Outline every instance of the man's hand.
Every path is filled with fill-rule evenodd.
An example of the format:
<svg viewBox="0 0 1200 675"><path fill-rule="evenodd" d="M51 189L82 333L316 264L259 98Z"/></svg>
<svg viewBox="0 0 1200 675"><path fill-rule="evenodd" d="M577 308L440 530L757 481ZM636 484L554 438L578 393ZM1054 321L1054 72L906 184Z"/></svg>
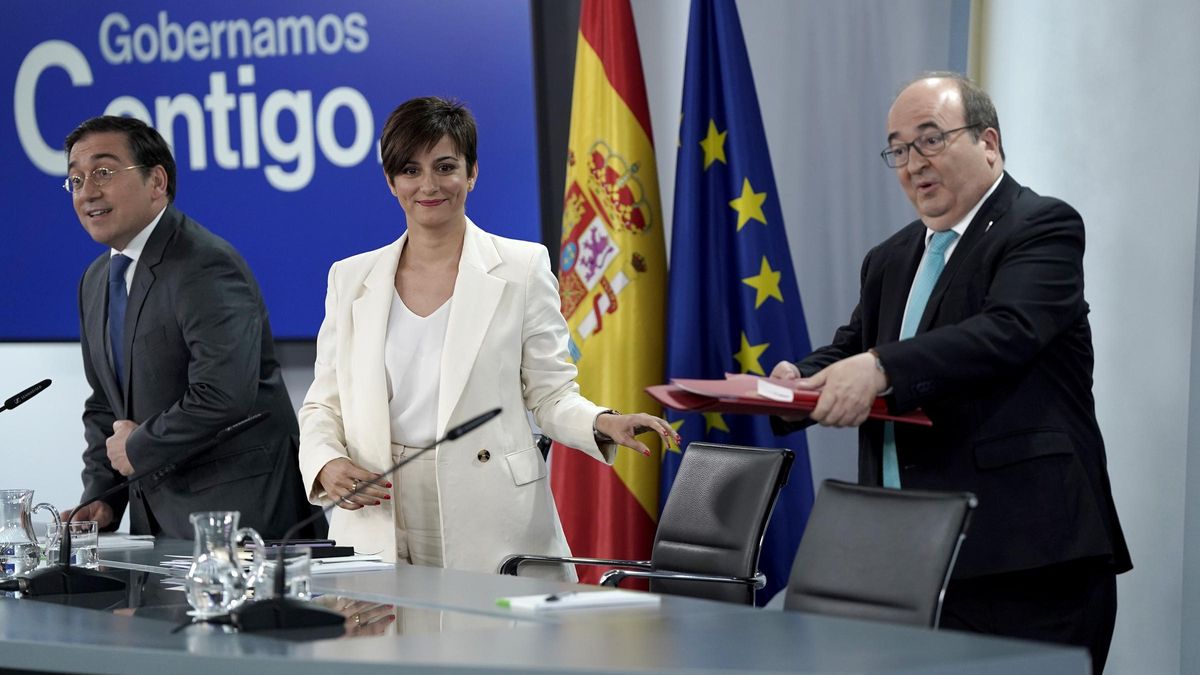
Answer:
<svg viewBox="0 0 1200 675"><path fill-rule="evenodd" d="M60 513L62 521L67 522L72 520L83 521L93 520L97 522L98 528L101 530L111 524L114 518L114 514L110 505L103 501L99 501L88 505L81 509L77 510L65 510Z"/></svg>
<svg viewBox="0 0 1200 675"><path fill-rule="evenodd" d="M770 374L770 378L784 380L796 380L801 379L801 373L794 363L787 361L781 361L774 366Z"/></svg>
<svg viewBox="0 0 1200 675"><path fill-rule="evenodd" d="M773 379L786 381L789 385L793 385L802 380L802 376L795 364L789 361L781 361L774 366L769 377ZM798 413L794 414L779 414L778 417L783 420L789 422L799 422L808 418L809 414Z"/></svg>
<svg viewBox="0 0 1200 675"><path fill-rule="evenodd" d="M834 363L810 378L802 379L797 383L798 387L822 391L816 407L809 416L823 426L848 427L861 425L867 418L874 400L888 385L886 376L876 366L874 353L862 353Z"/></svg>
<svg viewBox="0 0 1200 675"><path fill-rule="evenodd" d="M116 420L113 425L113 435L106 440L107 455L113 468L124 476L132 475L135 471L128 459L126 452L126 442L129 436L139 425L129 420Z"/></svg>

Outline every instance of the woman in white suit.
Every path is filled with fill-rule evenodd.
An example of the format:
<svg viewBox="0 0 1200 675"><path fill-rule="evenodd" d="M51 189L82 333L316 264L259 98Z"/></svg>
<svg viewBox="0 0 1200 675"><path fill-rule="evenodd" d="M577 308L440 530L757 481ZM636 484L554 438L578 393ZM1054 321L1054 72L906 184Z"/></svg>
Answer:
<svg viewBox="0 0 1200 675"><path fill-rule="evenodd" d="M407 230L394 244L335 263L329 273L325 317L318 336L315 378L300 412L300 467L312 502L337 500L329 535L337 541L405 563L492 572L507 554L570 555L548 484L546 464L534 442L525 409L531 410L543 433L611 465L619 444L650 454L635 434L652 430L671 442L679 439L665 420L645 414L621 415L581 397L567 350L568 333L545 246L488 235L465 216L465 201L478 176L475 122L463 105L436 98L418 98L400 105L387 120L380 139L385 178L406 216ZM359 484L439 438L450 428L499 405L499 417L458 440L446 442L403 467L394 480L346 499ZM530 573L573 579L573 569L531 566Z"/></svg>

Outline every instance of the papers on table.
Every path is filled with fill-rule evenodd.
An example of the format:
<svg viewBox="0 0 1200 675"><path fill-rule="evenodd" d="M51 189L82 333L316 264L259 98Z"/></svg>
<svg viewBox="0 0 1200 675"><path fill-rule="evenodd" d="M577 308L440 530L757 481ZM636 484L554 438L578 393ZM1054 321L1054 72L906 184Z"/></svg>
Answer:
<svg viewBox="0 0 1200 675"><path fill-rule="evenodd" d="M382 561L382 557L378 555L357 554L346 557L316 558L311 561L311 573L315 575L362 571L369 571L394 568L395 564Z"/></svg>
<svg viewBox="0 0 1200 675"><path fill-rule="evenodd" d="M622 590L605 591L578 591L499 598L496 602L498 606L518 612L534 612L613 608L622 607L655 607L661 604L661 596L646 592Z"/></svg>
<svg viewBox="0 0 1200 675"><path fill-rule="evenodd" d="M124 533L100 533L98 543L99 549L103 551L131 550L153 548L154 546L154 539L153 535L132 535Z"/></svg>
<svg viewBox="0 0 1200 675"><path fill-rule="evenodd" d="M356 554L349 556L313 559L310 564L310 571L313 575L394 569L394 564L383 561L381 556L377 554ZM193 556L168 555L159 565L169 569L185 571L191 566ZM250 561L248 556L243 558L243 564L248 568Z"/></svg>

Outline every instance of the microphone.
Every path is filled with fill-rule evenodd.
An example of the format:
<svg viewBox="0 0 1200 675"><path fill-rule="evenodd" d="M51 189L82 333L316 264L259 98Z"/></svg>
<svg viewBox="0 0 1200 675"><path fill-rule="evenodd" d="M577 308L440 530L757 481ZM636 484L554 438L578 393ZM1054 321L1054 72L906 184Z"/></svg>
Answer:
<svg viewBox="0 0 1200 675"><path fill-rule="evenodd" d="M13 409L24 403L43 391L51 385L52 381L47 378L33 385L5 400L0 412Z"/></svg>
<svg viewBox="0 0 1200 675"><path fill-rule="evenodd" d="M316 513L292 526L284 535L279 544L273 583L275 597L251 602L231 611L232 624L241 631L251 632L286 629L297 629L342 626L344 618L341 614L291 598L286 597L285 556L287 544L300 529L323 517L337 505L357 495L369 486L376 486L411 461L444 442L457 439L489 421L501 413L501 408L494 408L448 430L443 437L405 457L370 481L362 481L346 496L326 506Z"/></svg>
<svg viewBox="0 0 1200 675"><path fill-rule="evenodd" d="M202 453L259 424L269 416L269 412L260 412L224 428L211 439L185 453L180 457L160 466L136 472L123 481L75 507L69 520L62 528L58 565L36 571L28 575L0 583L0 590L16 590L30 596L55 595L66 595L124 590L126 584L121 580L90 570L71 567L71 537L69 523L85 507L135 483L150 475L160 478L165 476ZM15 588L5 588L13 582L17 583Z"/></svg>

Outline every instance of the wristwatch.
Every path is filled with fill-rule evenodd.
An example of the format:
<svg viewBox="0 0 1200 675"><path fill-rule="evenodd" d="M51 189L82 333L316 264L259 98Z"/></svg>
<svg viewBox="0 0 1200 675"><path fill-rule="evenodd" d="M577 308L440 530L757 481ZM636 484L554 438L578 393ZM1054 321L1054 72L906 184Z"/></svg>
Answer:
<svg viewBox="0 0 1200 675"><path fill-rule="evenodd" d="M874 357L875 365L876 369L882 374L887 377L886 371L880 359L878 354L875 349L872 348L867 351Z"/></svg>
<svg viewBox="0 0 1200 675"><path fill-rule="evenodd" d="M872 348L867 351L874 357L875 366L878 372L884 376L886 388L878 393L879 396L885 396L890 394L892 390L892 387L886 371L877 352Z"/></svg>

